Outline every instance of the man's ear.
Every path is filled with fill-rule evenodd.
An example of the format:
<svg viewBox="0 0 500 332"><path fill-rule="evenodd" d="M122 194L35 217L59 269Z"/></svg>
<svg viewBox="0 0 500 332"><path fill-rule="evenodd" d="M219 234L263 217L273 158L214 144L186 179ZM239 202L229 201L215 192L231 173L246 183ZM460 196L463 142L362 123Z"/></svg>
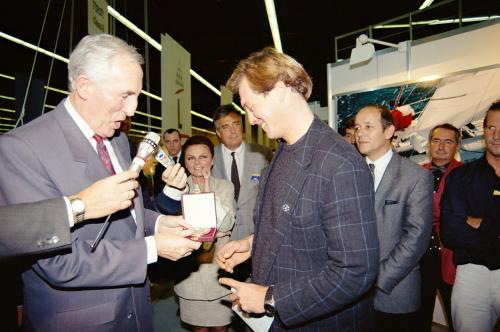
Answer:
<svg viewBox="0 0 500 332"><path fill-rule="evenodd" d="M75 88L75 90L81 99L86 100L89 98L91 86L91 83L87 76L83 75L79 75L74 82Z"/></svg>
<svg viewBox="0 0 500 332"><path fill-rule="evenodd" d="M277 94L280 99L280 100L284 100L285 97L288 90L288 86L283 82L281 81L277 81L273 89L276 94L277 92Z"/></svg>
<svg viewBox="0 0 500 332"><path fill-rule="evenodd" d="M215 129L217 137L220 139L221 139L221 136L218 128Z"/></svg>
<svg viewBox="0 0 500 332"><path fill-rule="evenodd" d="M384 130L384 136L386 139L390 139L394 136L395 130L395 126L391 124L385 129Z"/></svg>

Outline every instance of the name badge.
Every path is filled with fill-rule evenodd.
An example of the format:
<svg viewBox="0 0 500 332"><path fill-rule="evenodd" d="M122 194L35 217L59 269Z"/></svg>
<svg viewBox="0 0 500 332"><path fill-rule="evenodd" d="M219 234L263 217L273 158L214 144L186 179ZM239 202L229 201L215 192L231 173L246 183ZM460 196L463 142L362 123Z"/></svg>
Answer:
<svg viewBox="0 0 500 332"><path fill-rule="evenodd" d="M250 180L254 182L259 182L260 178L260 173L255 173L251 175Z"/></svg>

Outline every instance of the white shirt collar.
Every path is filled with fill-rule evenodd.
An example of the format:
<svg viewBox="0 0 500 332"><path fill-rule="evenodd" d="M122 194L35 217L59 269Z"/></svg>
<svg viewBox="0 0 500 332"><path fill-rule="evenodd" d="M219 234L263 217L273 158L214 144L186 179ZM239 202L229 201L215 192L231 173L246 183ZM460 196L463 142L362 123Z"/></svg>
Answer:
<svg viewBox="0 0 500 332"><path fill-rule="evenodd" d="M181 160L180 159L182 150L180 151L179 151L177 155L173 156L174 155L169 155L169 158L173 160L174 157L177 157L177 161Z"/></svg>
<svg viewBox="0 0 500 332"><path fill-rule="evenodd" d="M242 142L238 148L236 150L232 151L226 147L223 143L221 144L223 152L229 156L231 156L231 153L234 152L235 152L235 157L238 157L244 150L244 145L243 140Z"/></svg>
<svg viewBox="0 0 500 332"><path fill-rule="evenodd" d="M374 174L374 187L375 191L377 190L378 186L380 183L384 173L393 155L393 151L390 147L389 149L385 154L375 161L370 160L368 157L365 157L368 164L373 164L375 165Z"/></svg>

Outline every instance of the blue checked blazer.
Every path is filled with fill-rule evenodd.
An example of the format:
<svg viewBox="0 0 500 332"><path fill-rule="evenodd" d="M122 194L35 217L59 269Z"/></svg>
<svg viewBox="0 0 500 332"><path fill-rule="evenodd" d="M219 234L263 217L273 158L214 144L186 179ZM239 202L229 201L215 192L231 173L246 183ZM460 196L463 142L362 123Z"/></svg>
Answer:
<svg viewBox="0 0 500 332"><path fill-rule="evenodd" d="M257 203L253 249L252 281L258 284L269 285L274 284L274 296L278 315L273 324L272 330L329 331L365 331L371 329L372 300L367 294L378 273L379 247L374 209L373 181L366 162L352 146L345 143L341 137L316 117L305 137L305 145L295 162L296 174L288 180L288 191L279 205L281 210L276 221L271 241L259 241L262 237L259 226L267 221L261 218L261 209L269 175L279 176L279 170L272 168L282 149L282 144L262 178ZM257 250L257 246L265 246L265 250Z"/></svg>

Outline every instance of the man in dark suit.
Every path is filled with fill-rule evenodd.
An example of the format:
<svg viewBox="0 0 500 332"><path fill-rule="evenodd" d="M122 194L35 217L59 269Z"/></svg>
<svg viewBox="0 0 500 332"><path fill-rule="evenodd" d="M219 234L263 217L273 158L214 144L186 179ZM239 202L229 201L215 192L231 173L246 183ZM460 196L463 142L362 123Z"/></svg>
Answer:
<svg viewBox="0 0 500 332"><path fill-rule="evenodd" d="M419 261L429 244L432 224L433 182L431 174L418 165L392 151L391 142L395 129L392 114L385 107L378 105L366 105L355 116L356 140L357 146L361 154L365 155L368 164L374 175L375 205L378 232L380 243L380 268L375 286L375 319L377 331L415 331L415 312L420 308L420 272Z"/></svg>
<svg viewBox="0 0 500 332"><path fill-rule="evenodd" d="M0 205L30 202L76 193L95 181L128 168L131 162L127 137L118 131L122 120L134 114L142 85L142 58L135 49L116 37L101 34L84 37L71 54L68 67L69 71L70 95L53 110L27 124L0 137ZM144 209L140 189L131 207L111 215L111 224L94 252L89 246L96 237L104 220L98 219L75 226L71 233L72 241L71 252L39 260L23 273L25 325L28 330L60 331L77 330L122 331L152 331L151 309L149 299L149 283L146 276L146 267L160 256L175 260L190 254L201 245L184 237L193 232L181 217L166 216ZM84 218L85 210L80 207L76 218ZM188 227L187 231L181 231L181 227Z"/></svg>
<svg viewBox="0 0 500 332"><path fill-rule="evenodd" d="M174 128L170 128L165 130L163 134L163 142L165 147L167 151L164 151L167 153L170 160L173 164L181 162L181 151L182 146L181 141L181 136L180 131ZM165 171L165 167L161 163L157 163L153 179L154 194L153 197L156 197L163 189L165 185L164 181L162 179L163 172Z"/></svg>
<svg viewBox="0 0 500 332"><path fill-rule="evenodd" d="M378 242L373 204L373 188L370 173L361 156L336 133L313 114L307 103L313 84L302 66L292 58L271 48L265 48L239 63L226 85L234 93L239 93L242 104L248 113L250 124L259 124L269 137L282 140L273 160L262 176L255 215L255 234L242 239L230 242L217 253L218 265L230 273L235 266L252 256L252 283L239 282L229 278L221 278L220 282L235 289L231 297L245 312L274 314L271 330L358 331L370 330L372 323L370 319L371 300L363 297L373 284L378 270Z"/></svg>
<svg viewBox="0 0 500 332"><path fill-rule="evenodd" d="M182 151L181 136L180 131L174 128L168 128L163 134L163 140L170 158L174 163L180 162L181 152Z"/></svg>
<svg viewBox="0 0 500 332"><path fill-rule="evenodd" d="M42 254L70 248L71 243L70 228L82 221L75 218L77 212L73 209L68 197L62 197L36 202L12 205L0 207L0 218L1 222L0 233L0 259L29 254ZM135 194L134 190L138 185L137 181L133 180L138 175L132 171L125 172L98 181L71 197L79 197L84 203L86 212L84 219L90 219L99 218L129 207Z"/></svg>

